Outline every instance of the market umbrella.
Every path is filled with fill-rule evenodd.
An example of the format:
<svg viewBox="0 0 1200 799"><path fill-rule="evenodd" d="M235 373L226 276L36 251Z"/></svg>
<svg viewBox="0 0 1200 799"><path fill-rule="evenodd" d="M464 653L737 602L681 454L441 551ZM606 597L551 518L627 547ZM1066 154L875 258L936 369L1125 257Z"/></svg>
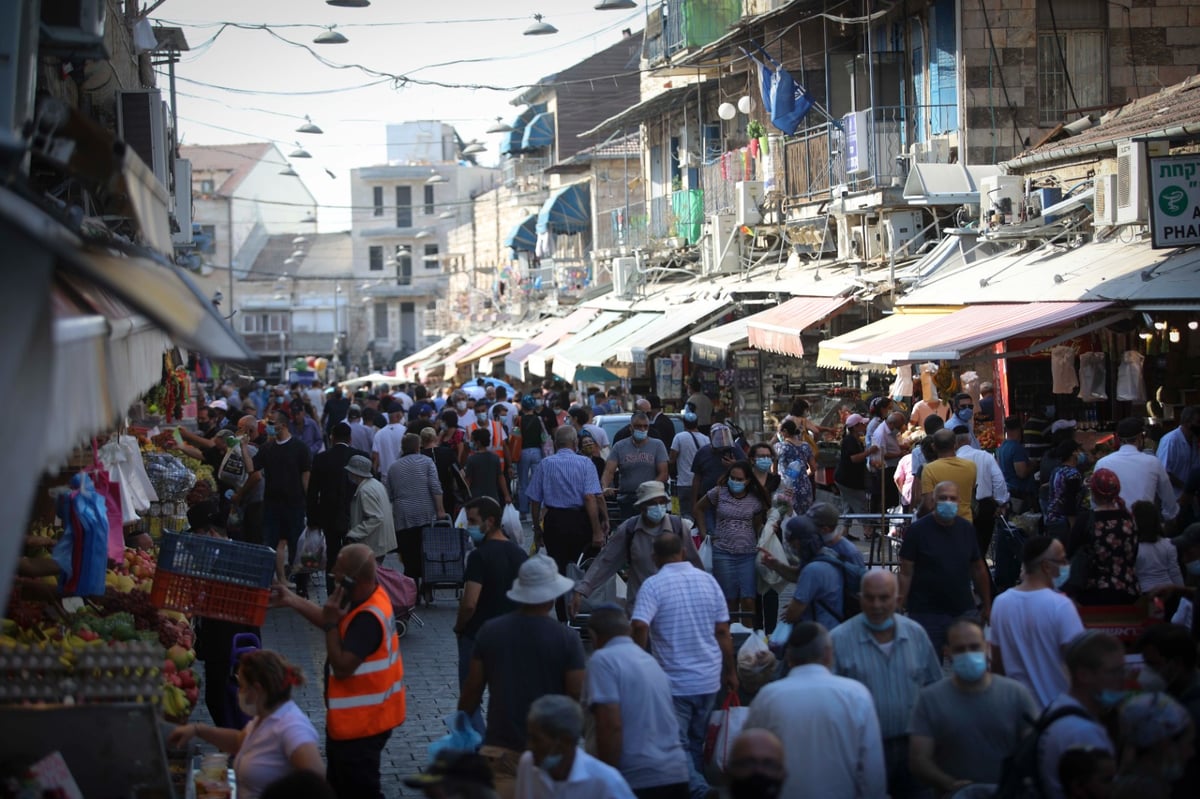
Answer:
<svg viewBox="0 0 1200 799"><path fill-rule="evenodd" d="M601 366L578 367L574 376L574 382L602 383L609 382L616 382L620 380L619 376Z"/></svg>

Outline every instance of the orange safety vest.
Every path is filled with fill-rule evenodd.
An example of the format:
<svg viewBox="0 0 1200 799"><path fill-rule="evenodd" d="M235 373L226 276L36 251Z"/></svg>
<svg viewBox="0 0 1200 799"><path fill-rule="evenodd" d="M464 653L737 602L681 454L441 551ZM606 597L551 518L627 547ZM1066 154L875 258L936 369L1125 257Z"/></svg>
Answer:
<svg viewBox="0 0 1200 799"><path fill-rule="evenodd" d="M502 467L509 458L509 454L506 447L507 439L504 434L504 429L502 424L494 419L489 420L491 438L491 442L488 451L492 452L500 458ZM482 428L477 421L468 428L468 439L473 430Z"/></svg>
<svg viewBox="0 0 1200 799"><path fill-rule="evenodd" d="M339 624L339 634L344 637L352 620L360 613L372 613L378 618L384 630L383 640L378 649L362 662L350 677L342 679L330 674L327 692L327 731L330 738L337 740L348 740L372 736L395 728L404 722L406 713L406 694L403 682L404 670L392 605L382 586L378 586L369 598L343 618Z"/></svg>

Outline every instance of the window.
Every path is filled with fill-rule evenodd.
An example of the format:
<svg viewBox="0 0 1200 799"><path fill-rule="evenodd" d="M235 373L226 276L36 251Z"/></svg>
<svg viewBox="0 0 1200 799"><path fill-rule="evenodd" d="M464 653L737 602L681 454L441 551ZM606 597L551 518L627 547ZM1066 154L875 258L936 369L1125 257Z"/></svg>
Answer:
<svg viewBox="0 0 1200 799"><path fill-rule="evenodd" d="M1104 105L1107 95L1107 3L1100 0L1038 0L1037 17L1037 51L1039 123L1044 126L1052 126L1064 121L1073 110Z"/></svg>
<svg viewBox="0 0 1200 799"><path fill-rule="evenodd" d="M396 198L396 226L399 228L411 228L413 224L412 197L412 188L409 186L397 186L395 190Z"/></svg>
<svg viewBox="0 0 1200 799"><path fill-rule="evenodd" d="M438 254L439 250L438 244L426 244L424 247L424 267L427 269L437 269L439 266Z"/></svg>
<svg viewBox="0 0 1200 799"><path fill-rule="evenodd" d="M383 187L377 186L373 188L373 216L378 217L382 217L384 214L384 192Z"/></svg>
<svg viewBox="0 0 1200 799"><path fill-rule="evenodd" d="M269 334L273 333L288 332L289 326L289 315L285 313L263 313L247 312L242 317L242 327L244 333Z"/></svg>
<svg viewBox="0 0 1200 799"><path fill-rule="evenodd" d="M383 249L381 246L369 246L369 271L382 271L384 266Z"/></svg>
<svg viewBox="0 0 1200 799"><path fill-rule="evenodd" d="M202 179L200 182L200 186L199 190L201 194L209 195L215 193L215 181L212 179Z"/></svg>
<svg viewBox="0 0 1200 799"><path fill-rule="evenodd" d="M388 313L388 306L386 302L376 302L374 305L374 320L374 339L387 339L389 334Z"/></svg>
<svg viewBox="0 0 1200 799"><path fill-rule="evenodd" d="M395 253L395 259L397 267L397 281L398 285L411 285L412 281L412 253L408 246L404 245L397 245Z"/></svg>
<svg viewBox="0 0 1200 799"><path fill-rule="evenodd" d="M424 207L423 211L426 216L435 214L435 187L431 185L427 185L423 187L424 189Z"/></svg>
<svg viewBox="0 0 1200 799"><path fill-rule="evenodd" d="M215 253L215 234L216 232L215 225L206 225L202 224L198 226L199 228L199 235L194 237L195 242L200 252L207 254L211 254Z"/></svg>

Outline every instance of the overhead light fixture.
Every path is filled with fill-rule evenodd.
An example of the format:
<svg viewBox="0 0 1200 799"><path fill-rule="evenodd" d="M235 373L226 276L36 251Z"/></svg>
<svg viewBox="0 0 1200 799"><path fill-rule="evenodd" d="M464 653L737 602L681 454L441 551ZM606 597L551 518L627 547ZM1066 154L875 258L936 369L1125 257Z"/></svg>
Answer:
<svg viewBox="0 0 1200 799"><path fill-rule="evenodd" d="M737 103L737 110L743 114L748 115L753 108L753 101L749 95L740 97Z"/></svg>
<svg viewBox="0 0 1200 799"><path fill-rule="evenodd" d="M451 219L456 216L455 212L447 210L439 214L439 219Z"/></svg>
<svg viewBox="0 0 1200 799"><path fill-rule="evenodd" d="M323 134L323 130L312 122L310 116L304 115L305 123L300 126L296 129L296 132L310 134Z"/></svg>
<svg viewBox="0 0 1200 799"><path fill-rule="evenodd" d="M473 142L465 146L462 152L465 155L473 155L487 151L486 148L482 143Z"/></svg>
<svg viewBox="0 0 1200 799"><path fill-rule="evenodd" d="M497 116L496 119L496 123L487 128L486 133L490 134L494 134L511 132L514 128L503 121L502 117Z"/></svg>
<svg viewBox="0 0 1200 799"><path fill-rule="evenodd" d="M318 220L314 214L310 212L306 214L304 218L303 217L300 224L316 224Z"/></svg>
<svg viewBox="0 0 1200 799"><path fill-rule="evenodd" d="M299 142L295 142L297 148L291 152L289 156L291 158L312 158L311 154L301 146Z"/></svg>
<svg viewBox="0 0 1200 799"><path fill-rule="evenodd" d="M524 32L524 36L537 36L555 34L559 30L550 24L543 21L543 15L539 14L534 14L534 18L535 22L528 27Z"/></svg>
<svg viewBox="0 0 1200 799"><path fill-rule="evenodd" d="M1188 328L1194 331L1200 328L1200 322L1194 321L1188 321Z"/></svg>
<svg viewBox="0 0 1200 799"><path fill-rule="evenodd" d="M292 239L292 244L298 246L303 244L307 242L307 238L303 236L297 236Z"/></svg>
<svg viewBox="0 0 1200 799"><path fill-rule="evenodd" d="M1179 343L1181 339L1181 334L1179 328L1171 328L1168 335L1170 343Z"/></svg>
<svg viewBox="0 0 1200 799"><path fill-rule="evenodd" d="M633 0L603 0L594 6L595 10L605 11L614 10L626 10L636 8L638 4Z"/></svg>
<svg viewBox="0 0 1200 799"><path fill-rule="evenodd" d="M718 116L723 120L731 120L736 116L737 110L733 104L728 102L722 102L718 108Z"/></svg>
<svg viewBox="0 0 1200 799"><path fill-rule="evenodd" d="M422 230L414 234L414 238L419 240L421 239L428 238L430 235L428 231Z"/></svg>
<svg viewBox="0 0 1200 799"><path fill-rule="evenodd" d="M354 8L361 8L370 6L370 0L326 0L326 3L331 6L337 7Z"/></svg>
<svg viewBox="0 0 1200 799"><path fill-rule="evenodd" d="M298 177L298 173L288 164L284 169L279 172L280 175L287 176L294 176Z"/></svg>
<svg viewBox="0 0 1200 799"><path fill-rule="evenodd" d="M429 178L425 182L426 185L434 185L448 182L447 178L434 170Z"/></svg>
<svg viewBox="0 0 1200 799"><path fill-rule="evenodd" d="M290 258L285 259L283 263L286 265L292 265L296 263L296 259L292 257L288 257Z"/></svg>
<svg viewBox="0 0 1200 799"><path fill-rule="evenodd" d="M343 44L348 43L348 38L335 30L332 25L326 30L313 39L313 44Z"/></svg>
<svg viewBox="0 0 1200 799"><path fill-rule="evenodd" d="M305 254L303 250L297 249L291 254L291 258L298 259L303 258Z"/></svg>

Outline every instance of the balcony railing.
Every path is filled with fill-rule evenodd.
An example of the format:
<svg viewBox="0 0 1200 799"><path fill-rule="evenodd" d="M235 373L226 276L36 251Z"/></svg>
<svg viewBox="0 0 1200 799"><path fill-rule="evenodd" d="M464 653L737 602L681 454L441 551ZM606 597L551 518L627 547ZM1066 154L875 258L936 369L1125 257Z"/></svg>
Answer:
<svg viewBox="0 0 1200 799"><path fill-rule="evenodd" d="M653 19L648 26L648 35L645 47L645 57L653 64L677 53L709 44L727 33L742 15L742 0L663 0L650 12L655 15L661 14L661 23Z"/></svg>
<svg viewBox="0 0 1200 799"><path fill-rule="evenodd" d="M594 249L634 249L651 247L655 242L674 234L674 219L670 197L661 197L652 199L648 205L645 201L632 202L625 206L600 212L597 217L598 221L594 239Z"/></svg>
<svg viewBox="0 0 1200 799"><path fill-rule="evenodd" d="M525 155L503 158L501 164L504 186L520 194L536 193L546 191L549 185L545 171L552 163L549 158Z"/></svg>

